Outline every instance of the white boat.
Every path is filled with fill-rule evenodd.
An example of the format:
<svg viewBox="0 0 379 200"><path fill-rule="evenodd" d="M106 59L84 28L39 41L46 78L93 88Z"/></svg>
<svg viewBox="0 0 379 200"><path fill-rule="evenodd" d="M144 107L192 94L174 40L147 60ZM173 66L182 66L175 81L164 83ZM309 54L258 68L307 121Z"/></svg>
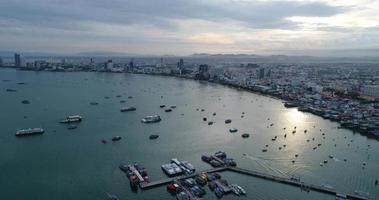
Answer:
<svg viewBox="0 0 379 200"><path fill-rule="evenodd" d="M61 123L70 123L81 122L82 120L82 116L78 115L72 115L65 118L65 119L60 122Z"/></svg>
<svg viewBox="0 0 379 200"><path fill-rule="evenodd" d="M134 107L124 107L119 110L122 112L134 111L137 109Z"/></svg>
<svg viewBox="0 0 379 200"><path fill-rule="evenodd" d="M26 129L22 129L15 132L17 133L14 135L19 136L27 136L31 135L42 134L44 133L44 129L40 128L30 128Z"/></svg>
<svg viewBox="0 0 379 200"><path fill-rule="evenodd" d="M159 115L153 115L151 116L147 116L141 120L141 122L146 123L152 123L161 121L161 119Z"/></svg>

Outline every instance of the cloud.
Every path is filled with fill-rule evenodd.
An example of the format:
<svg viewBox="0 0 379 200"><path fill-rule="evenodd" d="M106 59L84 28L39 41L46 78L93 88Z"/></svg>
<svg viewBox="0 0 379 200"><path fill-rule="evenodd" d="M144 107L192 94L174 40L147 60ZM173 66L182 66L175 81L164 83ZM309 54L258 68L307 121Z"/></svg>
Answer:
<svg viewBox="0 0 379 200"><path fill-rule="evenodd" d="M71 51L77 48L81 51L99 46L102 50L125 51L140 53L175 53L200 52L204 49L214 52L219 51L255 51L261 49L280 49L319 45L324 46L330 41L335 44L332 40L349 37L349 32L355 32L359 31L372 37L378 34L372 34L374 29L366 30L361 30L378 27L379 4L372 0L348 0L344 1L334 0L166 0L20 0L2 1L0 5L0 47L4 50L14 47L21 49L32 50L36 48L51 50L57 49ZM360 45L352 41L351 46L365 46L365 39ZM33 41L33 45L28 45L26 41Z"/></svg>
<svg viewBox="0 0 379 200"><path fill-rule="evenodd" d="M188 38L189 40L196 43L211 44L233 44L234 42L233 40L222 34L214 33L200 33L202 34L197 34L192 36Z"/></svg>

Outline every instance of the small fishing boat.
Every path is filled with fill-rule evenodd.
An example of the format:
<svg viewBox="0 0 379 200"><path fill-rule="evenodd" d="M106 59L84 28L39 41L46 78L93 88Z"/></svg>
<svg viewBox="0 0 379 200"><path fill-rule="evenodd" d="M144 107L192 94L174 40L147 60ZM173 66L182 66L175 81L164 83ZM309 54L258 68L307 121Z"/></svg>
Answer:
<svg viewBox="0 0 379 200"><path fill-rule="evenodd" d="M156 139L160 136L158 135L153 134L149 136L150 141L151 140Z"/></svg>

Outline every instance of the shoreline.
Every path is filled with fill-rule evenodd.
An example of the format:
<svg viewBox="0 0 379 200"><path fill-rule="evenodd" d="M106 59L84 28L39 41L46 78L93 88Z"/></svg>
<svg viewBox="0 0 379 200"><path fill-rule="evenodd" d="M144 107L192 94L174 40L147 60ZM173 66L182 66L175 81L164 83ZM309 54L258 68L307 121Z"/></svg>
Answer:
<svg viewBox="0 0 379 200"><path fill-rule="evenodd" d="M338 129L344 129L352 131L354 133L358 133L370 139L375 139L379 141L379 135L374 134L369 130L363 128L358 124L344 121L340 119L328 116L324 110L310 107L294 103L294 100L287 98L282 97L280 94L276 94L271 92L266 92L258 89L254 89L254 87L243 86L231 83L228 83L224 81L212 80L206 80L198 79L194 77L173 74L153 73L128 72L120 72L86 71L44 71L28 70L17 68L5 67L1 67L1 69L11 69L23 71L46 72L87 72L106 73L129 74L136 74L158 76L171 77L175 78L186 79L201 82L213 83L231 88L248 92L260 95L282 101L284 108L297 108L297 110L306 113L310 113L314 115L322 118L327 119L332 122L336 122L339 124Z"/></svg>

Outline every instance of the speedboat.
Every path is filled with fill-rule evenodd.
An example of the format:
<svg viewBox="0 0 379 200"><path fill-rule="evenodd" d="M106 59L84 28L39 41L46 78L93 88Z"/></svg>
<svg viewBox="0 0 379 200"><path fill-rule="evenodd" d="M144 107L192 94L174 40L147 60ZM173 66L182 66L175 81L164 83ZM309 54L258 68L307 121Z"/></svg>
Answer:
<svg viewBox="0 0 379 200"><path fill-rule="evenodd" d="M120 136L116 136L112 138L112 141L118 141L122 139L122 137Z"/></svg>
<svg viewBox="0 0 379 200"><path fill-rule="evenodd" d="M229 128L229 132L234 133L238 131L239 130L235 128L231 128L230 130Z"/></svg>

